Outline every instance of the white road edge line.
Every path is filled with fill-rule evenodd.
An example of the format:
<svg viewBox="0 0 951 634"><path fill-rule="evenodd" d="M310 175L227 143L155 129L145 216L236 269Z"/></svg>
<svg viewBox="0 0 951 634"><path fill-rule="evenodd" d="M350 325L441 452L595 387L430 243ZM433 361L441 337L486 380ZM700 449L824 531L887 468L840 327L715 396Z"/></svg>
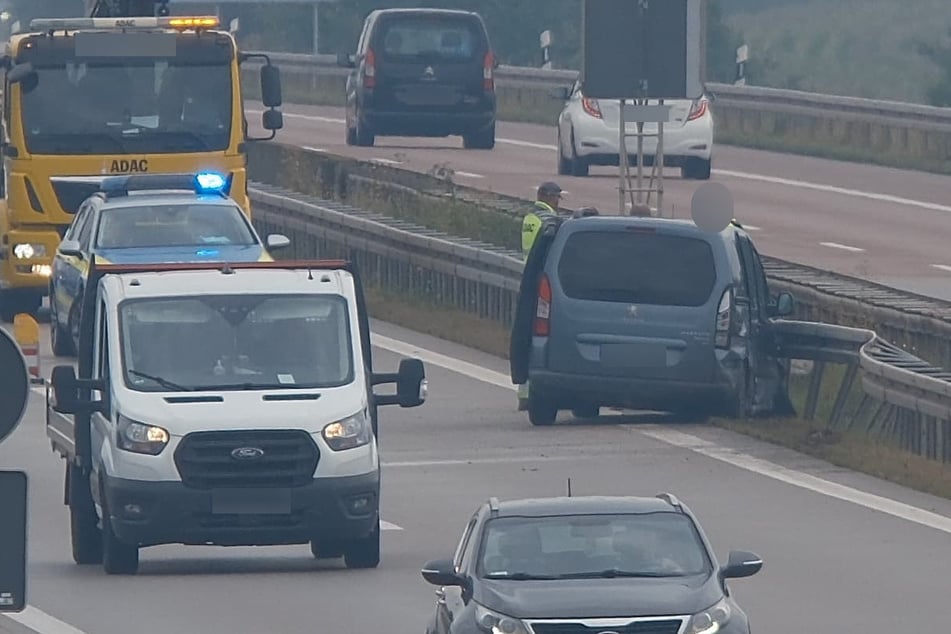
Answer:
<svg viewBox="0 0 951 634"><path fill-rule="evenodd" d="M480 174L470 172L462 171L455 171L454 174L461 177L470 178L481 179L485 177Z"/></svg>
<svg viewBox="0 0 951 634"><path fill-rule="evenodd" d="M865 250L863 248L855 247L838 243L832 242L820 242L819 244L826 247L831 248L853 252L862 252Z"/></svg>
<svg viewBox="0 0 951 634"><path fill-rule="evenodd" d="M869 192L836 186L732 170L712 169L713 174L746 180L750 180L855 197L882 202L892 203L935 211L951 213L951 206L874 192ZM502 138L497 138L497 143L548 151L556 151L558 146L514 139ZM284 113L285 117L339 124L345 123L345 119L294 113ZM246 114L262 114L264 111L247 109Z"/></svg>
<svg viewBox="0 0 951 634"><path fill-rule="evenodd" d="M716 445L696 436L661 428L644 426L633 430L674 446L684 448L745 470L830 497L845 501L951 534L951 518L887 498L862 491ZM516 389L507 375L444 355L404 342L373 333L371 337L373 345L403 356L419 358L423 361L485 383L508 390Z"/></svg>
<svg viewBox="0 0 951 634"><path fill-rule="evenodd" d="M371 162L375 162L380 163L392 165L398 165L402 164L402 161L391 159L385 158L375 157L370 159Z"/></svg>
<svg viewBox="0 0 951 634"><path fill-rule="evenodd" d="M62 621L31 605L28 605L21 613L4 613L5 616L28 628L41 634L87 634L82 630L78 629Z"/></svg>
<svg viewBox="0 0 951 634"><path fill-rule="evenodd" d="M930 265L934 268L947 272L951 272L951 265L937 264Z"/></svg>
<svg viewBox="0 0 951 634"><path fill-rule="evenodd" d="M380 529L385 530L402 531L403 528L395 524L385 521L381 519L380 522Z"/></svg>

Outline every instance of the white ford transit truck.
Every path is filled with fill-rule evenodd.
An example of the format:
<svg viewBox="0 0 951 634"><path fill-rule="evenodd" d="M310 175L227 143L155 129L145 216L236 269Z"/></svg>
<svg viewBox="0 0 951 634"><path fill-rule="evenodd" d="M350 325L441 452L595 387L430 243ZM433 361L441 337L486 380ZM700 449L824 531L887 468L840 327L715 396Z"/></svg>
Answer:
<svg viewBox="0 0 951 634"><path fill-rule="evenodd" d="M260 545L309 544L314 557L343 557L349 568L374 568L380 561L380 464L377 451L377 410L380 405L419 406L425 401L427 384L421 360L403 359L396 374L375 374L372 359L368 316L359 276L352 264L342 261L112 265L91 263L80 323L78 373L72 365L55 366L47 393L47 433L53 447L66 461L65 503L69 508L73 557L77 564L102 564L108 574L135 574L141 548L161 544ZM396 383L395 394L376 394L376 385Z"/></svg>

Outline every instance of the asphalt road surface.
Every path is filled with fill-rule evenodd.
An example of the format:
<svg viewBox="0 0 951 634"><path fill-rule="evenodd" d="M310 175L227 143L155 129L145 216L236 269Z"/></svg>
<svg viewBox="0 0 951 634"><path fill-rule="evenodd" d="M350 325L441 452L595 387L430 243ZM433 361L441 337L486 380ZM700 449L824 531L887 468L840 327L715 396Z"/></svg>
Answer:
<svg viewBox="0 0 951 634"><path fill-rule="evenodd" d="M726 184L733 193L737 218L750 229L764 254L842 273L922 294L951 300L951 254L947 247L947 236L951 235L951 180L948 176L721 146L714 147L713 180ZM594 205L604 213L618 213L617 168L594 167L589 178L556 176L555 127L500 122L494 151L464 150L460 138L434 139L378 137L375 148L360 148L345 146L343 110L339 108L286 105L285 128L277 137L280 141L426 172L440 164L454 169L456 183L526 198L534 197L534 188L544 180L556 179L569 194L565 204L573 208ZM665 171L664 213L689 219L691 197L701 181L683 181L678 170ZM251 127L259 120L260 104L248 102L248 114Z"/></svg>
<svg viewBox="0 0 951 634"><path fill-rule="evenodd" d="M697 512L723 559L730 548L749 549L765 558L761 574L732 584L756 632L771 634L937 632L947 629L947 589L951 583L951 503L720 430L657 418L604 416L599 423L533 428L516 409L505 361L392 326L374 323L378 367L396 367L400 356L419 355L426 364L431 387L428 403L415 410L387 409L381 416L381 454L384 460L383 513L383 562L377 570L348 571L338 562L314 562L307 547L225 548L171 546L145 549L137 577L107 577L98 566L80 567L70 561L67 510L62 504L63 463L51 452L44 432L43 397L35 393L21 426L0 448L0 468L26 470L30 478L30 609L0 620L0 632L21 634L24 624L43 634L166 634L177 631L210 634L311 634L315 632L420 634L434 606L433 589L420 578L419 569L429 559L450 556L469 515L484 498L563 495L570 477L574 495L676 493ZM44 325L42 372L48 376L52 364Z"/></svg>

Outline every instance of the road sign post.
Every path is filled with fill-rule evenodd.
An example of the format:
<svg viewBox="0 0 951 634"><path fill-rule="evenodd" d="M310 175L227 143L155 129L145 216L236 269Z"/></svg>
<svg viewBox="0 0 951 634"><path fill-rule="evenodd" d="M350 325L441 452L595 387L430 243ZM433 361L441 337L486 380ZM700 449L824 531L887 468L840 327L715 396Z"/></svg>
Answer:
<svg viewBox="0 0 951 634"><path fill-rule="evenodd" d="M619 152L619 212L624 215L628 196L632 208L644 204L644 194L657 194L657 208L662 211L663 183L663 128L669 117L669 109L663 102L670 99L696 99L702 96L702 0L584 0L582 11L583 48L582 91L587 98L618 100ZM643 187L644 138L657 138L650 187ZM637 184L632 188L627 140L630 136L637 138ZM656 123L657 133L644 133L644 123ZM628 123L636 123L636 133L628 133ZM656 100L660 108L652 107L649 100Z"/></svg>
<svg viewBox="0 0 951 634"><path fill-rule="evenodd" d="M21 612L26 606L26 544L27 522L27 475L21 471L0 471L0 574L0 612ZM30 384L26 362L16 341L6 330L0 327L0 443L8 438L18 426L25 410L29 394Z"/></svg>

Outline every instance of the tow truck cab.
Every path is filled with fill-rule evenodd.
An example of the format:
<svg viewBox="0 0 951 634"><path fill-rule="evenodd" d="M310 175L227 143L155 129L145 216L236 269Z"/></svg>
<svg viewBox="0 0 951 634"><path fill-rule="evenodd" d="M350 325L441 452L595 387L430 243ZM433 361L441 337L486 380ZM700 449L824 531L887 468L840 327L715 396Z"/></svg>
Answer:
<svg viewBox="0 0 951 634"><path fill-rule="evenodd" d="M377 408L382 405L419 406L425 401L427 383L421 360L403 359L395 375L373 372L368 316L359 277L347 261L207 263L128 266L93 264L82 310L78 378L73 366L56 366L48 391L47 432L54 449L67 460L66 502L70 510L74 560L78 563L102 563L108 573L132 574L137 570L139 548L161 544L268 545L309 543L314 557L344 557L349 568L377 567L380 557L380 465L377 450ZM374 386L395 382L396 394L376 394Z"/></svg>

